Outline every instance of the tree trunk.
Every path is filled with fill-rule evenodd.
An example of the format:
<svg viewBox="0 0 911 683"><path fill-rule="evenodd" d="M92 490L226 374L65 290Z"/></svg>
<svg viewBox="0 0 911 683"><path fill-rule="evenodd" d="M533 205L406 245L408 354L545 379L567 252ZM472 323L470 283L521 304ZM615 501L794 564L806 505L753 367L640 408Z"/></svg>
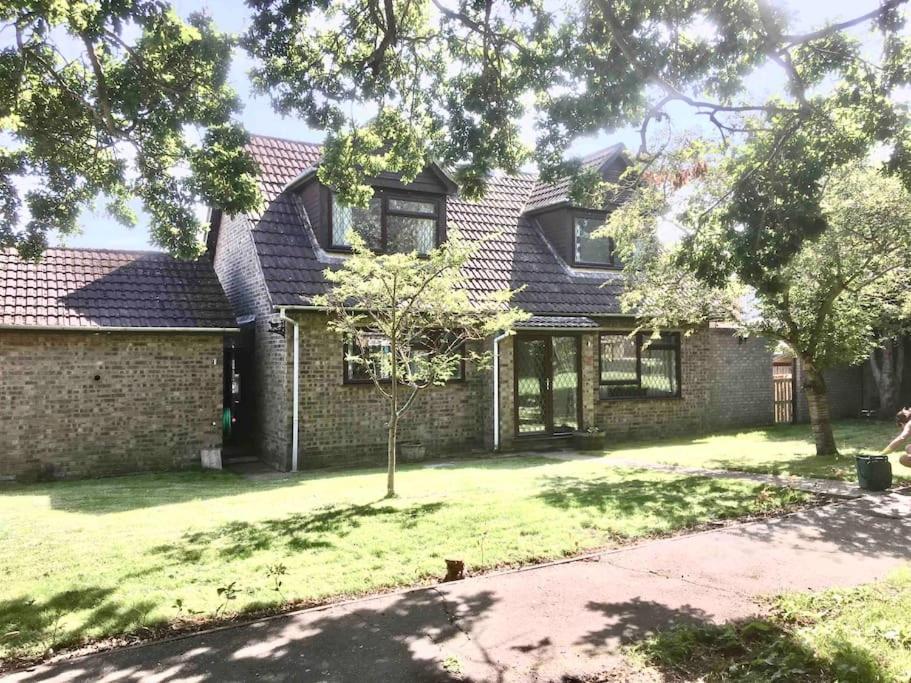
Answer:
<svg viewBox="0 0 911 683"><path fill-rule="evenodd" d="M902 338L887 340L880 349L875 349L870 357L871 367L879 398L879 416L884 419L891 419L897 413L899 398L904 351Z"/></svg>
<svg viewBox="0 0 911 683"><path fill-rule="evenodd" d="M399 402L398 397L398 369L396 339L394 335L390 342L392 362L390 393L390 408L388 428L387 459L387 498L395 498L395 477L397 433Z"/></svg>
<svg viewBox="0 0 911 683"><path fill-rule="evenodd" d="M801 359L803 368L803 386L808 404L811 425L816 447L816 455L820 456L837 455L838 451L836 445L831 421L826 384L821 372L810 362L805 359Z"/></svg>
<svg viewBox="0 0 911 683"><path fill-rule="evenodd" d="M395 489L396 447L397 437L397 417L391 416L388 430L387 475L387 498L392 498L396 496Z"/></svg>

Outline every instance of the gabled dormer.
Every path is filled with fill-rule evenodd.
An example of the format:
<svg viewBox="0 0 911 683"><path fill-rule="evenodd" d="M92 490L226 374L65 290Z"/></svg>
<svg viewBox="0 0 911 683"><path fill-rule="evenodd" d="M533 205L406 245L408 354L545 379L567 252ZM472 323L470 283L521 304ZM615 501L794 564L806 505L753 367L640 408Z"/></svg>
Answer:
<svg viewBox="0 0 911 683"><path fill-rule="evenodd" d="M592 237L593 233L603 225L613 207L585 207L574 205L570 198L570 179L565 179L553 184L537 183L531 194L524 211L524 215L537 222L552 247L568 265L576 267L606 269L617 268L621 266L615 254L614 243L610 238ZM617 144L588 156L582 160L582 167L597 170L605 181L616 183L628 165L623 144Z"/></svg>
<svg viewBox="0 0 911 683"><path fill-rule="evenodd" d="M307 169L288 185L287 191L294 193L307 217L321 248L328 252L349 253L351 249L347 236L352 229L357 230L372 249L379 253L416 251L424 255L446 239L446 202L448 196L455 194L457 186L438 165L431 163L410 183L403 183L399 174L384 173L371 180L374 195L367 208L343 206L332 189L318 182L316 166Z"/></svg>

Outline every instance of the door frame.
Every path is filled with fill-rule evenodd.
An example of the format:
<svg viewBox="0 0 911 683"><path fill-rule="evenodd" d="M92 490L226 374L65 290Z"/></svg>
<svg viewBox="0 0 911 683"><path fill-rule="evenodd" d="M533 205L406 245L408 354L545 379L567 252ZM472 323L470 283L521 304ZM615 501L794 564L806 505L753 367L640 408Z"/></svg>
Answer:
<svg viewBox="0 0 911 683"><path fill-rule="evenodd" d="M562 337L573 339L576 347L576 415L577 430L580 428L582 417L582 337L579 333L574 334L557 331L551 332L518 332L514 337L513 360L513 409L514 437L519 438L559 437L571 434L571 432L554 432L553 395L554 391L553 338ZM546 389L543 404L544 431L519 432L519 407L517 345L523 341L542 340L547 342L545 346Z"/></svg>

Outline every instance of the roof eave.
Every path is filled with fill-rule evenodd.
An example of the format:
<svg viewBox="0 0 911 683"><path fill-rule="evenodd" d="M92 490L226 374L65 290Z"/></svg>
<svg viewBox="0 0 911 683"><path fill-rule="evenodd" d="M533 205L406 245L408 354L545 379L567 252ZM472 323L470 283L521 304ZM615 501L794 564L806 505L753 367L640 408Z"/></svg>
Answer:
<svg viewBox="0 0 911 683"><path fill-rule="evenodd" d="M240 327L152 327L130 326L86 326L64 325L46 325L0 324L0 330L27 331L51 331L96 333L105 332L152 332L159 333L163 332L186 333L235 333L240 331Z"/></svg>

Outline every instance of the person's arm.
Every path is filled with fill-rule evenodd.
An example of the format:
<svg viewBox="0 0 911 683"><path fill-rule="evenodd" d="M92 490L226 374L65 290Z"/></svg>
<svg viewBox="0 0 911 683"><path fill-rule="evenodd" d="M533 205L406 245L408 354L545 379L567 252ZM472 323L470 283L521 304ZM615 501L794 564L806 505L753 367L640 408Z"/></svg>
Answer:
<svg viewBox="0 0 911 683"><path fill-rule="evenodd" d="M911 419L904 426L900 434L891 441L881 453L883 454L887 454L895 450L905 441L911 436Z"/></svg>

